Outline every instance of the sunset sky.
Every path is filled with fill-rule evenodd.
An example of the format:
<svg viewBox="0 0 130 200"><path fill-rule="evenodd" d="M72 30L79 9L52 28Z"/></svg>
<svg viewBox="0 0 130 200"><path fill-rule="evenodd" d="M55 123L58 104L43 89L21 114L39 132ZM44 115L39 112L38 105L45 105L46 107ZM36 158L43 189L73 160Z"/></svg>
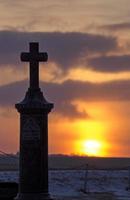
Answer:
<svg viewBox="0 0 130 200"><path fill-rule="evenodd" d="M28 43L35 41L40 43L40 51L48 52L49 58L48 62L40 64L40 86L47 100L54 103L55 107L49 115L49 153L89 155L95 156L124 157L130 157L130 0L32 0L0 0L0 150L14 153L19 150L19 115L14 107L15 103L23 99L28 86L29 68L27 63L21 63L19 54L23 51L28 51Z"/></svg>

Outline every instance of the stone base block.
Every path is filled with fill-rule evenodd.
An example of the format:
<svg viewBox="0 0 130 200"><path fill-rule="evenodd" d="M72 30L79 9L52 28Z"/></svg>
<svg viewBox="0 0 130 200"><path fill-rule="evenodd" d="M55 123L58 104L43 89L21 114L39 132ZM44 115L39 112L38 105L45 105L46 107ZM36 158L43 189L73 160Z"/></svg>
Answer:
<svg viewBox="0 0 130 200"><path fill-rule="evenodd" d="M20 193L13 199L16 200L52 200L52 199L49 194L41 193Z"/></svg>

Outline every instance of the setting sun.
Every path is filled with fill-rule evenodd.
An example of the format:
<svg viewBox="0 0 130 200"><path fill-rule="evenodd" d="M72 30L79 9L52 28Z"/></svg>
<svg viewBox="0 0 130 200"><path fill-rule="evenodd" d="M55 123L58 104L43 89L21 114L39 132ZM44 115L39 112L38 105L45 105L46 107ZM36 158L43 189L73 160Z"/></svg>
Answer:
<svg viewBox="0 0 130 200"><path fill-rule="evenodd" d="M82 155L93 156L102 157L103 155L103 158L106 154L106 143L102 141L98 140L90 139L87 140L77 141L76 146L78 153L78 154Z"/></svg>
<svg viewBox="0 0 130 200"><path fill-rule="evenodd" d="M92 156L96 156L100 155L101 148L102 146L100 142L98 141L92 140L87 140L89 141L85 141L83 144L83 149L84 153L85 153Z"/></svg>

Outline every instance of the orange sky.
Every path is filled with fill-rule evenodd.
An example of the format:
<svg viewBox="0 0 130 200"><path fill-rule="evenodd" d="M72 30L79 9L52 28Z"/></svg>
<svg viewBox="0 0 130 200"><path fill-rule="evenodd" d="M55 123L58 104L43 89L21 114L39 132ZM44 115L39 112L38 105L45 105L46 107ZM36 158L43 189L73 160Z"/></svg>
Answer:
<svg viewBox="0 0 130 200"><path fill-rule="evenodd" d="M0 111L0 150L8 152L17 152L19 148L19 116L17 112L14 108L14 104L23 98L28 86L26 79L28 79L28 63L20 63L19 58L20 52L28 49L28 41L38 41L40 44L40 50L49 52L49 61L40 67L40 73L41 87L44 92L45 97L55 104L53 112L49 114L49 152L63 154L83 154L95 156L124 157L130 157L130 60L130 0L97 0L93 1L85 0L52 0L36 1L32 0L24 1L8 1L1 1L0 12Z"/></svg>

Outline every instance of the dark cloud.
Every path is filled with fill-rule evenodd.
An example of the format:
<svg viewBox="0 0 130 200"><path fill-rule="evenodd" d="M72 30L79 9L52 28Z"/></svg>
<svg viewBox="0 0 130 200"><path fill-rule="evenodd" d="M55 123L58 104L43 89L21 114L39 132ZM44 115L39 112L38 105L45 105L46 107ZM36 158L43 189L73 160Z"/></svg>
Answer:
<svg viewBox="0 0 130 200"><path fill-rule="evenodd" d="M115 37L92 34L82 33L77 32L77 33L73 32L69 33L53 32L44 33L36 32L27 32L5 31L1 31L0 34L0 65L13 65L17 67L19 63L20 64L19 60L19 56L22 51L28 51L28 42L34 41L38 41L40 44L41 50L47 51L49 55L49 61L51 62L55 62L63 71L67 71L68 69L72 67L76 67L78 62L80 62L80 64L83 64L83 60L86 59L87 55L94 53L103 53L108 52L117 48L117 41Z"/></svg>
<svg viewBox="0 0 130 200"><path fill-rule="evenodd" d="M130 55L122 55L118 56L101 56L89 59L88 58L89 67L94 70L96 71L107 72L117 72L126 71L130 71Z"/></svg>
<svg viewBox="0 0 130 200"><path fill-rule="evenodd" d="M115 81L100 83L94 83L78 81L74 81L68 80L61 84L43 84L44 91L49 95L50 99L53 99L56 103L58 100L58 103L62 101L67 102L65 101L70 102L74 100L91 101L121 101L130 100L130 94L129 90L130 86L130 82L129 80L123 81Z"/></svg>
<svg viewBox="0 0 130 200"><path fill-rule="evenodd" d="M53 101L55 105L55 112L59 114L72 119L81 118L85 118L92 117L84 111L80 112L77 109L76 105L73 104L73 101L77 100L86 101L119 101L126 101L130 100L130 94L129 90L130 86L130 81L117 81L102 83L92 83L88 82L74 81L69 80L62 83L63 84L51 83L41 83L41 87L44 92L44 96L47 97ZM6 85L0 87L0 105L3 106L12 106L17 102L22 99L25 93L25 89L27 84L26 80L21 82L18 82Z"/></svg>
<svg viewBox="0 0 130 200"><path fill-rule="evenodd" d="M114 24L104 25L100 26L100 28L105 29L111 31L117 31L130 29L130 23L128 22L123 22L121 23Z"/></svg>
<svg viewBox="0 0 130 200"><path fill-rule="evenodd" d="M43 96L50 96L50 100L52 96L52 99L55 105L55 109L57 114L64 116L64 117L73 119L80 118L90 118L90 117L85 111L79 112L76 107L71 101L70 99L66 100L68 99L61 98L61 96L64 96L64 90L63 93L60 97L60 92L58 96L58 93L60 89L60 85L58 84L41 83L42 88L44 88L46 94ZM27 89L27 81L20 81L22 82L17 82L10 84L2 86L0 86L0 97L1 95L0 102L0 106L4 107L13 106L16 104L14 103L20 102L23 98L25 96L25 92ZM51 92L51 96L50 94Z"/></svg>

